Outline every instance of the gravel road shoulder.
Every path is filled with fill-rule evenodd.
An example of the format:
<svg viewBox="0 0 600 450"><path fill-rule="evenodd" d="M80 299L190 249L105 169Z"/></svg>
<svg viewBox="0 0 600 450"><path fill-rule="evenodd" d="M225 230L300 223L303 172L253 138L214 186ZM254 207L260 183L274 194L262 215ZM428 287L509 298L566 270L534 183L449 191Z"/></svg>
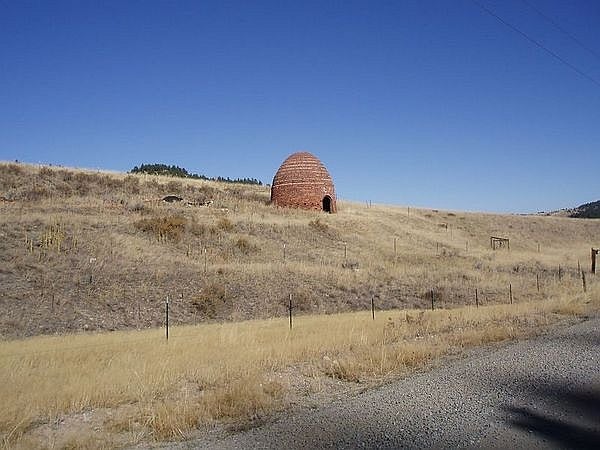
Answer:
<svg viewBox="0 0 600 450"><path fill-rule="evenodd" d="M337 401L313 410L306 409L277 417L275 421L264 426L226 436L209 434L197 440L174 444L170 448L219 448L236 449L259 448L449 448L598 448L600 443L600 315L574 325L557 328L542 336L500 347L471 352L466 358L453 360L427 373L417 374L377 389Z"/></svg>

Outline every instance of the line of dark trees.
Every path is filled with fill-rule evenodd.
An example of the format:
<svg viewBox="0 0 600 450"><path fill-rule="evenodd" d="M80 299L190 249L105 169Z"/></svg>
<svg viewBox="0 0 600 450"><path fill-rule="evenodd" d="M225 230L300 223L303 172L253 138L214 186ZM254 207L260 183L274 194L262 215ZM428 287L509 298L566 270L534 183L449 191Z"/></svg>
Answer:
<svg viewBox="0 0 600 450"><path fill-rule="evenodd" d="M261 181L254 178L238 178L232 179L228 177L208 177L204 175L189 172L184 168L175 165L157 164L141 164L139 167L137 166L130 170L130 173L142 173L154 175L163 175L184 178L188 178L231 183L238 183L256 185L263 185Z"/></svg>

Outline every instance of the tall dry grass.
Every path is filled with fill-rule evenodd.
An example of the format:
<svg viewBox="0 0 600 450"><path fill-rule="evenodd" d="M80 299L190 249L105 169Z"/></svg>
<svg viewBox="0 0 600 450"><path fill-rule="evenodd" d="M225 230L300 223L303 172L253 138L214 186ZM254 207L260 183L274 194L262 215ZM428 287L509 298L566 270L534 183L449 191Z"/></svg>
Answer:
<svg viewBox="0 0 600 450"><path fill-rule="evenodd" d="M294 329L289 330L287 320L278 319L178 327L171 329L168 343L161 329L88 335L41 337L0 343L0 397L4 406L0 411L0 432L5 446L43 446L40 429L55 423L54 437L61 446L60 436L64 434L80 443L90 440L89 432L65 433L72 430L60 425L66 417L81 414L97 415L95 427L104 433L107 445L115 446L150 440L183 439L199 427L209 425L215 421L236 422L256 419L285 406L291 397L324 390L329 378L349 383L376 383L399 377L427 364L437 357L477 345L511 339L534 333L565 316L578 316L596 311L600 305L600 285L593 283L585 294L575 287L564 288L551 299L476 308L471 306L445 310L404 310L378 311L373 321L368 311L330 315L296 316ZM308 392L298 392L300 385L309 385Z"/></svg>

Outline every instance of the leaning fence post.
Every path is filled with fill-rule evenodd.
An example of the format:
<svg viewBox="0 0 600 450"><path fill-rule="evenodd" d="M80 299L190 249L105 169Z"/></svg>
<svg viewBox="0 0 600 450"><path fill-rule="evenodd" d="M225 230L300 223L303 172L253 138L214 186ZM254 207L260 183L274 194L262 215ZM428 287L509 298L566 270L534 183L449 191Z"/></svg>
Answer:
<svg viewBox="0 0 600 450"><path fill-rule="evenodd" d="M509 290L510 304L513 304L512 286L512 285L513 284L509 283Z"/></svg>

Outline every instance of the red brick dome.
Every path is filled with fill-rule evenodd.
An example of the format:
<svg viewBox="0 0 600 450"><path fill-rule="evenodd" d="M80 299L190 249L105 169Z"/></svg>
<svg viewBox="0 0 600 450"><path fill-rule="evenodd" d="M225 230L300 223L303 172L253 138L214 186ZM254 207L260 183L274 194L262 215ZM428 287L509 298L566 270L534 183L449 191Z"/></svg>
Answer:
<svg viewBox="0 0 600 450"><path fill-rule="evenodd" d="M321 210L332 213L336 212L336 198L332 178L321 161L309 152L297 152L289 156L279 168L274 177L271 190L271 202L277 206Z"/></svg>

